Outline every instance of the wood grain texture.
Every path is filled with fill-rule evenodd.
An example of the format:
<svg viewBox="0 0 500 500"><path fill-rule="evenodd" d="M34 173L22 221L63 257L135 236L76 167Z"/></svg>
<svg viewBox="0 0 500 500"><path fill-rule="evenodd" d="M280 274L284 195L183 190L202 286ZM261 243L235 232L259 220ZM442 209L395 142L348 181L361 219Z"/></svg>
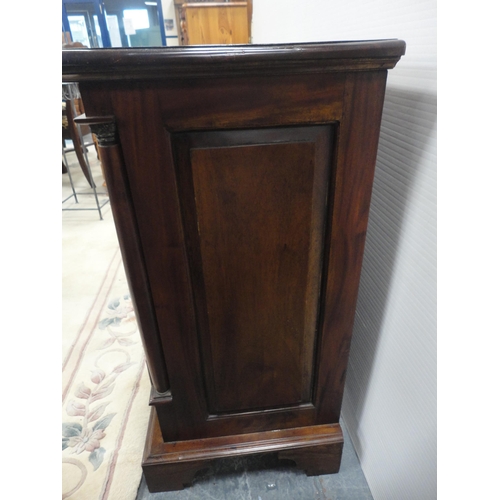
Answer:
<svg viewBox="0 0 500 500"><path fill-rule="evenodd" d="M178 173L186 238L191 258L190 266L197 312L198 327L202 342L206 378L208 382L210 412L237 411L309 402L311 398L313 355L316 335L327 187L329 178L331 131L329 126L184 134L177 137Z"/></svg>
<svg viewBox="0 0 500 500"><path fill-rule="evenodd" d="M334 200L331 227L329 253L325 259L326 273L322 325L317 364L318 368L315 401L318 412L318 422L339 421L353 324L362 262L376 158L386 79L386 71L348 75L346 84L344 116L340 123L336 178L333 196Z"/></svg>
<svg viewBox="0 0 500 500"><path fill-rule="evenodd" d="M211 413L298 404L310 400L310 375L303 380L303 364L310 370L316 325L315 316L306 325L306 293L311 225L314 144L309 143L244 146L228 148L196 149L191 152L199 228L215 393ZM302 359L305 354L309 358L305 364ZM313 310L318 300L313 299L312 304Z"/></svg>
<svg viewBox="0 0 500 500"><path fill-rule="evenodd" d="M302 469L308 476L313 476L327 474L333 474L338 473L340 468L343 445L343 443L337 443L330 444L322 444L303 448L283 450L278 453L279 459L286 459L294 461L298 468Z"/></svg>
<svg viewBox="0 0 500 500"><path fill-rule="evenodd" d="M325 74L312 78L307 75L298 75L285 81L282 76L252 76L248 75L244 78L212 78L202 81L195 78L171 81L166 84L149 83L147 92L153 93L161 114L162 122L169 132L203 130L244 129L278 126L294 126L298 124L310 124L327 123L340 119L342 115L342 103L345 74Z"/></svg>
<svg viewBox="0 0 500 500"><path fill-rule="evenodd" d="M111 205L127 278L140 332L145 350L148 368L153 386L157 391L162 393L169 390L169 382L165 364L162 354L162 345L152 301L149 280L144 264L143 252L138 235L137 224L130 196L130 189L127 182L127 177L123 172L124 164L123 157L120 146L116 144L112 146L98 147ZM91 119L86 122L94 123Z"/></svg>
<svg viewBox="0 0 500 500"><path fill-rule="evenodd" d="M188 3L183 6L185 17L187 36L189 45L228 44L244 44L249 42L248 19L247 4L244 2L219 3L215 2L213 3Z"/></svg>
<svg viewBox="0 0 500 500"><path fill-rule="evenodd" d="M166 84L152 83L141 88L135 83L117 84L115 90L103 92L102 87L110 84L81 84L81 91L96 97L92 100L104 115L115 112L127 169L141 239L143 243L155 310L161 333L164 356L169 373L177 373L176 379L170 378L172 399L160 404L158 412L165 440L191 439L197 437L260 431L269 428L285 428L316 423L316 410L310 403L264 410L259 414L252 412L238 412L230 419L212 414L206 397L210 379L200 362L202 357L192 285L194 268L189 263L188 235L181 224L186 214L181 201L192 197L176 179L177 163L172 150L175 133L169 131L174 123L177 130L184 122L188 128L212 127L227 130L228 124L241 128L252 126L258 129L276 121L286 124L331 121L342 117L343 75L329 74L310 80L299 74L292 80L253 78L229 82L230 88L208 82L188 81L184 92L175 81ZM187 102L185 95L192 95L196 102L191 105L189 114L182 114L179 102ZM323 149L331 148L332 136L323 140ZM330 159L328 174L331 178L334 167ZM251 130L245 129L242 134L251 138ZM310 364L302 372L315 371ZM210 114L218 105L219 113ZM314 211L321 221L321 211ZM206 89L205 100L199 98ZM268 113L271 105L274 113ZM186 394L191 397L175 397Z"/></svg>
<svg viewBox="0 0 500 500"><path fill-rule="evenodd" d="M305 470L308 475L328 474L338 472L343 444L343 435L339 424L324 425L222 437L192 440L167 443L163 441L162 435L154 409L151 413L142 465L143 470L150 492L177 490L189 485L198 471L208 467L212 461L224 458L267 453L278 453L278 457L296 462L297 466Z"/></svg>
<svg viewBox="0 0 500 500"><path fill-rule="evenodd" d="M178 31L179 45L189 45L189 40L186 17L186 11L194 5L206 7L213 5L227 7L233 4L246 7L247 23L247 28L248 38L241 43L249 43L251 36L251 29L253 8L253 4L252 0L244 2L236 0L230 0L223 2L217 2L190 0L174 0L174 5Z"/></svg>

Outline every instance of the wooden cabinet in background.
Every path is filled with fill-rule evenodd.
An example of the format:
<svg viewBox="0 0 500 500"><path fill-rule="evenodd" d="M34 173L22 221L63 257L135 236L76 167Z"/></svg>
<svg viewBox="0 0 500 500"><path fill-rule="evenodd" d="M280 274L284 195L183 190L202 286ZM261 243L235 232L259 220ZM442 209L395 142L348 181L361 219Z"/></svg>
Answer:
<svg viewBox="0 0 500 500"><path fill-rule="evenodd" d="M338 472L343 442L339 420L367 225L387 73L404 53L406 43L396 40L236 47L176 47L169 49L126 49L63 51L63 79L79 82L89 124L96 134L124 262L142 336L152 383L152 413L143 466L150 491L180 489L214 459L272 452L294 461L310 475Z"/></svg>
<svg viewBox="0 0 500 500"><path fill-rule="evenodd" d="M246 44L250 42L251 32L252 0L244 1L231 1L225 2L205 1L175 0L176 18L178 29L179 45L236 44Z"/></svg>

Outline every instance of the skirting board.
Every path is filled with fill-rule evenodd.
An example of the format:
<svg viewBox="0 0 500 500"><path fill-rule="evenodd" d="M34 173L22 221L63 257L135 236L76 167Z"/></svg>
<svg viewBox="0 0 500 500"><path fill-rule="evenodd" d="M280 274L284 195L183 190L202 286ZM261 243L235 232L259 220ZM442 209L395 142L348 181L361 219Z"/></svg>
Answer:
<svg viewBox="0 0 500 500"><path fill-rule="evenodd" d="M154 492L180 490L191 484L197 472L208 467L210 462L218 459L265 453L278 453L279 458L293 461L310 476L316 475L337 473L340 467L343 444L343 434L339 424L331 424L245 434L165 443L162 438L154 407L151 413L142 466L149 492Z"/></svg>

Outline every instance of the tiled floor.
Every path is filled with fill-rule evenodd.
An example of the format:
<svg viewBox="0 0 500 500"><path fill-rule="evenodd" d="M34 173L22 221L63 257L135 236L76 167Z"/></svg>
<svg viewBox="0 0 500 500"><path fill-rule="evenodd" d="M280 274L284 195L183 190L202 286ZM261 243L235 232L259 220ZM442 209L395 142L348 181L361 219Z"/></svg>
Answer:
<svg viewBox="0 0 500 500"><path fill-rule="evenodd" d="M315 500L372 500L371 494L345 426L341 422L345 440L340 472L336 474L311 477L306 476L304 472L288 464L280 465L273 456L230 460L222 462L212 469L207 471L195 479L193 485L181 491L150 494L143 476L136 500L206 500Z"/></svg>

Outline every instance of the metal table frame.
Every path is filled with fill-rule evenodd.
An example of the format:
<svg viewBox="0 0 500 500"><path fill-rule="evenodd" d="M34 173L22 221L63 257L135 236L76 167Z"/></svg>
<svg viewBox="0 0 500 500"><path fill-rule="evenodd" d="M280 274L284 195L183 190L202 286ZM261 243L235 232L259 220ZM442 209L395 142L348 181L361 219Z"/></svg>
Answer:
<svg viewBox="0 0 500 500"><path fill-rule="evenodd" d="M75 122L76 127L85 160L85 166L89 175L92 191L91 193L77 193L75 189L69 165L66 154L75 151L75 147L69 148L62 147L62 153L65 164L66 165L72 191L72 194L63 200L62 203L63 204L73 197L77 204L79 203L78 199L78 195L82 196L89 195L95 197L96 204L96 208L63 208L62 211L80 211L97 210L99 213L100 220L103 220L101 209L109 202L109 197L100 202L99 195L103 195L106 196L106 193L98 193L93 177L87 153L87 146L93 145L93 142L89 142L85 143L81 130L81 125ZM79 97L77 85L72 83L70 84L63 83L63 97L66 98L72 107L73 112L73 116L76 116L76 109L74 105L74 99Z"/></svg>

